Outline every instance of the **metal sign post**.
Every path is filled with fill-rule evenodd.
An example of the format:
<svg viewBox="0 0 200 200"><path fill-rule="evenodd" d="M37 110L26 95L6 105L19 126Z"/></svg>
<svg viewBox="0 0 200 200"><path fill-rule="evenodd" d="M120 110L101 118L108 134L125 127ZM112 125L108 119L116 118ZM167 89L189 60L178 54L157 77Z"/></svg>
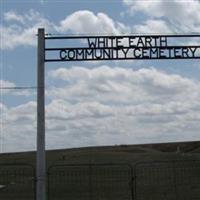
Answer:
<svg viewBox="0 0 200 200"><path fill-rule="evenodd" d="M200 59L200 45L198 44L200 36L199 34L191 35L132 35L110 36L45 36L45 29L38 29L38 62L37 87L38 85L37 94L37 165L36 196L37 200L46 200L46 167L45 144L45 62L54 62L77 61L91 61L114 60L152 60L185 59ZM62 47L58 44L62 39ZM185 42L187 38L191 44ZM56 41L53 45L48 43Z"/></svg>
<svg viewBox="0 0 200 200"><path fill-rule="evenodd" d="M36 199L39 200L46 200L46 165L45 144L45 33L44 29L38 29L38 50L37 54L38 58L37 69L37 153L36 180Z"/></svg>

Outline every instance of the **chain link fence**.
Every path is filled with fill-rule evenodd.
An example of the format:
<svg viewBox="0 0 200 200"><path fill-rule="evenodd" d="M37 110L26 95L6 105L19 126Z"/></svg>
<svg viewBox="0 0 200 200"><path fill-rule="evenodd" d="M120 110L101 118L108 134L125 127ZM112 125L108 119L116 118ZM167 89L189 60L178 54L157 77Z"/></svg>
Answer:
<svg viewBox="0 0 200 200"><path fill-rule="evenodd" d="M91 164L69 165L53 165L48 168L48 182L47 186L48 200L129 200L200 200L200 161L196 160L191 160L189 161L166 161L140 162L135 165L123 164ZM30 165L22 164L0 164L0 200L35 200L35 168Z"/></svg>
<svg viewBox="0 0 200 200"><path fill-rule="evenodd" d="M51 166L48 171L49 173L49 182L48 186L49 200L66 200L64 199L73 200L120 200L132 200L132 168L127 165L109 165L105 164L99 165L93 165L89 164L87 165L71 165Z"/></svg>
<svg viewBox="0 0 200 200"><path fill-rule="evenodd" d="M3 200L34 200L35 198L35 171L33 167L29 165L26 165L7 164L3 165L0 165L0 199Z"/></svg>
<svg viewBox="0 0 200 200"><path fill-rule="evenodd" d="M158 161L160 162L149 162L139 163L135 166L134 170L135 176L135 187L134 191L135 195L135 200L200 200L200 161L162 161L164 162Z"/></svg>

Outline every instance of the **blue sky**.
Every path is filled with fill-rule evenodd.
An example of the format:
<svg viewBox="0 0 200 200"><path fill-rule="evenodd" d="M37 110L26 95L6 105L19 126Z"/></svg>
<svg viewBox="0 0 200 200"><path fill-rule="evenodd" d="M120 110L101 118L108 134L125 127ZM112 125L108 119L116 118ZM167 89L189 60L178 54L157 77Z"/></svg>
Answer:
<svg viewBox="0 0 200 200"><path fill-rule="evenodd" d="M100 62L46 63L46 106L47 116L46 120L47 144L48 149L101 145L130 144L140 143L200 140L198 121L200 117L199 113L200 107L199 99L200 95L200 65L198 60L175 61L122 61ZM160 34L199 33L200 26L199 1L179 1L175 0L169 1L152 1L114 0L105 1L93 0L54 1L46 0L37 1L1 0L1 21L0 25L1 43L0 83L2 87L25 86L36 86L36 70L37 28L44 27L48 33L65 34L113 34L156 33ZM1 112L1 130L0 134L1 146L1 152L35 150L36 124L36 90L1 90L0 108Z"/></svg>

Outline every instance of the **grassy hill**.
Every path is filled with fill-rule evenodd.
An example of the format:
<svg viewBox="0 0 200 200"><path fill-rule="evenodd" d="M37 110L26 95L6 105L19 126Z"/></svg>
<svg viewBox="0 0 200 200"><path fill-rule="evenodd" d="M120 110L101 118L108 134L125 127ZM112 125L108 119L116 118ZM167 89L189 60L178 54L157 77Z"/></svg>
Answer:
<svg viewBox="0 0 200 200"><path fill-rule="evenodd" d="M200 142L181 142L179 143L165 143L153 144L131 145L120 145L112 146L92 147L76 148L70 149L48 150L47 153L47 160L48 166L53 164L64 163L88 163L99 162L97 163L114 162L118 163L124 162L133 163L140 161L158 159L169 159L194 157L198 157L200 150ZM33 165L35 165L36 152L19 152L17 153L4 153L0 154L0 164L11 163L27 163Z"/></svg>

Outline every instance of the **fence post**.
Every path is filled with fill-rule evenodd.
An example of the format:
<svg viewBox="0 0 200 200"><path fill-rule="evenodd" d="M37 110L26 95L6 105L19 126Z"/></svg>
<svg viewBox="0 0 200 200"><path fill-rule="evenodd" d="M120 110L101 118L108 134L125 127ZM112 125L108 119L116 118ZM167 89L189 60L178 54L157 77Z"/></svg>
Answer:
<svg viewBox="0 0 200 200"><path fill-rule="evenodd" d="M36 177L36 200L46 200L46 165L45 144L45 31L42 27L41 29L38 29L38 49L37 54L38 58L37 69L37 152Z"/></svg>

